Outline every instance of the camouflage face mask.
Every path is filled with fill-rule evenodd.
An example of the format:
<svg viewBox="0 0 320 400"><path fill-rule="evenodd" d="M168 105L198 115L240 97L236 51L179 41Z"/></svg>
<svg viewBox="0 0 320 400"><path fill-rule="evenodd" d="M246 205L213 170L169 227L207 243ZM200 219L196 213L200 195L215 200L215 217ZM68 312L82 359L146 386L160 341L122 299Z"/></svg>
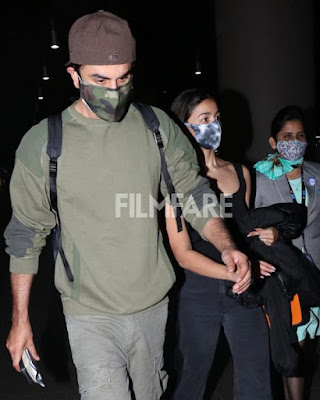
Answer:
<svg viewBox="0 0 320 400"><path fill-rule="evenodd" d="M125 115L129 103L132 86L132 79L127 83L115 89L111 89L90 84L84 83L79 75L80 90L81 96L86 105L100 118L109 122L119 122Z"/></svg>

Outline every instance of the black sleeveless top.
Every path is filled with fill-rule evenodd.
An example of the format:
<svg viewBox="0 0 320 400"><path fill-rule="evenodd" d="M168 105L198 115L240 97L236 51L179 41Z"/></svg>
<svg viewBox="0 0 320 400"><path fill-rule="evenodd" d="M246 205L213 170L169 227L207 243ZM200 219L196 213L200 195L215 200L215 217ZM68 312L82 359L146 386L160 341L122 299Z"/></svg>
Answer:
<svg viewBox="0 0 320 400"><path fill-rule="evenodd" d="M210 178L210 187L216 194L219 200L223 198L227 206L225 211L231 216L225 218L225 222L229 231L231 234L235 243L240 250L244 251L245 247L245 240L238 227L238 223L248 210L245 200L246 184L243 174L242 165L238 163L234 163L233 165L237 173L239 182L239 190L229 197L223 195L217 186L216 180ZM186 222L186 223L193 249L217 262L222 263L220 252L209 242L201 238L198 232L193 229L190 224Z"/></svg>

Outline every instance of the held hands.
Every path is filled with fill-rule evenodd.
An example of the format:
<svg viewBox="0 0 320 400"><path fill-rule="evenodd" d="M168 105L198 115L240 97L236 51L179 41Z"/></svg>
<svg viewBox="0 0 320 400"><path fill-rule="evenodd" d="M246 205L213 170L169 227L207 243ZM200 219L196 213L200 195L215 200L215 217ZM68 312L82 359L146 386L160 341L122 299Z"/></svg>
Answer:
<svg viewBox="0 0 320 400"><path fill-rule="evenodd" d="M260 278L263 279L264 279L265 275L266 277L269 276L274 272L275 272L276 268L272 265L262 260L259 260L260 274Z"/></svg>
<svg viewBox="0 0 320 400"><path fill-rule="evenodd" d="M19 363L21 359L24 349L27 348L32 356L36 361L41 360L39 356L34 345L32 332L31 327L29 322L24 323L13 323L8 337L7 339L6 346L10 353L12 360L12 364L15 369L21 373Z"/></svg>
<svg viewBox="0 0 320 400"><path fill-rule="evenodd" d="M236 282L232 287L233 292L239 294L243 292L248 289L251 283L251 264L249 260L246 255L238 250L234 249L225 249L221 254L222 260L227 267L228 272L230 275L231 280ZM235 280L231 278L236 278Z"/></svg>
<svg viewBox="0 0 320 400"><path fill-rule="evenodd" d="M226 280L233 282L237 282L238 277L239 277L237 273L236 272L232 272L228 271L226 273Z"/></svg>
<svg viewBox="0 0 320 400"><path fill-rule="evenodd" d="M266 229L261 228L257 228L249 233L246 237L250 237L259 236L259 238L264 244L268 246L272 246L279 238L279 233L278 229L272 226L273 227L265 228Z"/></svg>

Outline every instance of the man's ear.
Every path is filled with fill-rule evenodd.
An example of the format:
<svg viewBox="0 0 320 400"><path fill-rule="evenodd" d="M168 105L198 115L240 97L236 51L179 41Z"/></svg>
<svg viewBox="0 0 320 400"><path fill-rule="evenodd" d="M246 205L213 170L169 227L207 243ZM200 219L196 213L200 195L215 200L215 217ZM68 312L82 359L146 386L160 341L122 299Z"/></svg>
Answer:
<svg viewBox="0 0 320 400"><path fill-rule="evenodd" d="M78 74L74 68L75 67L70 66L66 69L67 71L70 75L73 81L74 86L75 86L78 90L80 86L79 81Z"/></svg>
<svg viewBox="0 0 320 400"><path fill-rule="evenodd" d="M271 136L270 138L269 136L269 143L270 145L273 150L276 150L277 146L276 140Z"/></svg>

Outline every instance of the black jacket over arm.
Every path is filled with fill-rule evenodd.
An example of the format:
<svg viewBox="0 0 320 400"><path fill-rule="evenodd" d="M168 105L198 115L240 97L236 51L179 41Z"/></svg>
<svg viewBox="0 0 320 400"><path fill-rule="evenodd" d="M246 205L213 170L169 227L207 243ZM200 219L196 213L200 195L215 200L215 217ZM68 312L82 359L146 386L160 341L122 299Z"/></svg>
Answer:
<svg viewBox="0 0 320 400"><path fill-rule="evenodd" d="M244 214L238 222L241 231L244 236L256 228L265 228L273 226L279 230L280 234L279 240L271 246L266 246L257 236L246 239L251 258L267 261L276 267L276 273L258 283L258 292L263 296L263 303L270 322L270 344L273 363L279 372L286 377L301 375L301 355L295 332L292 326L290 301L294 294L298 293L303 309L307 311L305 315L309 317L309 306L320 306L320 271L310 262L306 258L301 251L292 244L291 240L300 236L307 222L307 210L305 206L294 203L278 203L270 206L253 209Z"/></svg>

